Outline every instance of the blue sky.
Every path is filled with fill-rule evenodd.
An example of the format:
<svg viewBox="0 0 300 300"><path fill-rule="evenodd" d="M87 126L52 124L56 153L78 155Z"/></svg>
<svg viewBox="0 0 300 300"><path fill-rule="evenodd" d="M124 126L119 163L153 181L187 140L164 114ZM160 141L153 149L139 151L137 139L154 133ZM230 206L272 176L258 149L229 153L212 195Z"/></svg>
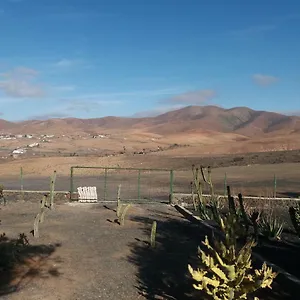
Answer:
<svg viewBox="0 0 300 300"><path fill-rule="evenodd" d="M300 111L300 0L294 0L112 0L0 0L0 117L9 120L22 120L33 118L68 117L92 118L110 115L125 116L140 115L151 115L188 105L201 105L212 104L228 108L236 106L248 106L255 109L291 113Z"/></svg>

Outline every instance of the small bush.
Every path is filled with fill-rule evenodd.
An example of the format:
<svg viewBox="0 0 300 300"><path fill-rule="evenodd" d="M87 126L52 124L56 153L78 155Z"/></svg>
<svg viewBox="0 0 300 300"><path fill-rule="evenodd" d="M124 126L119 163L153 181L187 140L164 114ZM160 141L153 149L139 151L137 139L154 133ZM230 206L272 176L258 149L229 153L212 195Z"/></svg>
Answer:
<svg viewBox="0 0 300 300"><path fill-rule="evenodd" d="M273 215L269 215L267 216L263 216L260 221L258 225L259 225L259 232L264 236L270 239L280 240L281 236L283 229L283 222L281 222L277 217L276 219Z"/></svg>

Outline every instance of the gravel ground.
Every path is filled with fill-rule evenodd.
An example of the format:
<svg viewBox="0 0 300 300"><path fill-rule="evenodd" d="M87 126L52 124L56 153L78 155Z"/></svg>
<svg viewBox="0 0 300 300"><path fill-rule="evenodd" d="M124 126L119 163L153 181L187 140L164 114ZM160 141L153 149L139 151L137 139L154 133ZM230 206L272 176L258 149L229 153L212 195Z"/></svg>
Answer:
<svg viewBox="0 0 300 300"><path fill-rule="evenodd" d="M35 240L30 233L35 215L39 209L38 203L31 201L10 202L7 206L1 206L0 215L2 222L1 229L10 238L16 238L19 232L23 232L29 237L30 245L22 255L22 264L15 265L6 271L0 270L0 299L9 300L25 299L34 300L91 300L98 299L111 300L120 299L181 300L204 299L192 286L192 282L187 270L188 263L195 267L199 262L197 255L197 248L206 235L211 235L205 229L189 222L172 207L165 205L136 205L130 208L126 216L125 225L121 226L115 222L116 215L114 205L69 203L57 204L54 211L47 211L44 223L40 224L40 238ZM282 293L285 289L275 283L272 291L267 291L261 295L260 299L296 299ZM152 249L149 245L151 226L155 219L157 223L156 247Z"/></svg>
<svg viewBox="0 0 300 300"><path fill-rule="evenodd" d="M129 261L132 247L135 243L145 245L149 238L149 233L151 229L151 224L143 223L142 219L151 216L156 220L163 220L170 217L185 222L174 209L165 205L153 206L134 206L129 210L124 227L114 223L117 214L113 211L114 207L105 207L99 204L67 204L57 205L55 211L48 211L45 216L45 222L40 225L40 239L34 239L30 233L35 215L38 210L38 205L33 202L20 202L11 203L1 209L2 224L1 229L10 238L16 237L18 233L23 232L29 237L31 245L53 245L54 252L49 255L41 254L42 258L31 261L21 268L19 274L14 276L14 281L17 285L18 291L7 295L2 295L1 299L29 299L36 300L73 299L83 299L87 300L98 299L124 299L143 298L137 287L138 283L136 276L138 269L137 265ZM2 283L1 290L6 290Z"/></svg>

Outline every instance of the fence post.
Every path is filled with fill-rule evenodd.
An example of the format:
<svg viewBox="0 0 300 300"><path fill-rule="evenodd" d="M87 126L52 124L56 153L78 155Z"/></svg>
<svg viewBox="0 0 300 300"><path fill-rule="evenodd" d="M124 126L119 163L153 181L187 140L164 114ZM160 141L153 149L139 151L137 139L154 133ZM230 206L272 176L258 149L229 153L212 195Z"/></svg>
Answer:
<svg viewBox="0 0 300 300"><path fill-rule="evenodd" d="M23 200L24 200L24 191L23 176L23 169L24 168L20 167L20 187Z"/></svg>
<svg viewBox="0 0 300 300"><path fill-rule="evenodd" d="M276 196L277 192L277 178L275 173L274 176L274 192L273 197L276 198L277 194Z"/></svg>
<svg viewBox="0 0 300 300"><path fill-rule="evenodd" d="M104 171L104 201L106 200L107 196L107 168L105 168Z"/></svg>
<svg viewBox="0 0 300 300"><path fill-rule="evenodd" d="M70 172L70 200L72 200L73 196L74 189L73 182L73 173L74 167L71 167Z"/></svg>
<svg viewBox="0 0 300 300"><path fill-rule="evenodd" d="M224 178L224 197L226 197L227 193L227 174L225 171Z"/></svg>
<svg viewBox="0 0 300 300"><path fill-rule="evenodd" d="M169 199L169 203L172 204L173 200L173 192L174 176L174 171L172 170L170 170L170 192Z"/></svg>
<svg viewBox="0 0 300 300"><path fill-rule="evenodd" d="M138 200L140 200L140 191L141 193L140 186L141 172L140 168L138 171Z"/></svg>

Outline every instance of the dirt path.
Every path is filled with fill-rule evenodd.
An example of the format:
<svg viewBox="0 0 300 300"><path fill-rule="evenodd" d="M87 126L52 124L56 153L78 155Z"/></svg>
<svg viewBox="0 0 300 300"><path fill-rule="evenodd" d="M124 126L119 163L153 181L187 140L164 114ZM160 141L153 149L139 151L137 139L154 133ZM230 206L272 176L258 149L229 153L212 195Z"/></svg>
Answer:
<svg viewBox="0 0 300 300"><path fill-rule="evenodd" d="M18 291L1 297L1 299L15 300L19 299L44 300L61 300L125 299L143 299L136 287L138 284L136 276L138 270L136 265L127 261L131 251L130 244L149 240L150 224L144 224L139 221L150 216L158 220L170 218L180 219L180 215L169 206L135 206L129 211L125 225L121 227L113 221L117 217L114 211L101 205L64 204L57 206L55 211L47 212L44 223L40 225L40 238L36 240L29 233L32 228L33 219L38 209L36 204L20 202L11 204L2 208L1 213L2 224L1 229L10 237L16 237L18 233L25 232L30 238L30 244L56 245L52 254L39 259L35 258L25 267L21 268L20 274L14 279L14 283L18 285Z"/></svg>

